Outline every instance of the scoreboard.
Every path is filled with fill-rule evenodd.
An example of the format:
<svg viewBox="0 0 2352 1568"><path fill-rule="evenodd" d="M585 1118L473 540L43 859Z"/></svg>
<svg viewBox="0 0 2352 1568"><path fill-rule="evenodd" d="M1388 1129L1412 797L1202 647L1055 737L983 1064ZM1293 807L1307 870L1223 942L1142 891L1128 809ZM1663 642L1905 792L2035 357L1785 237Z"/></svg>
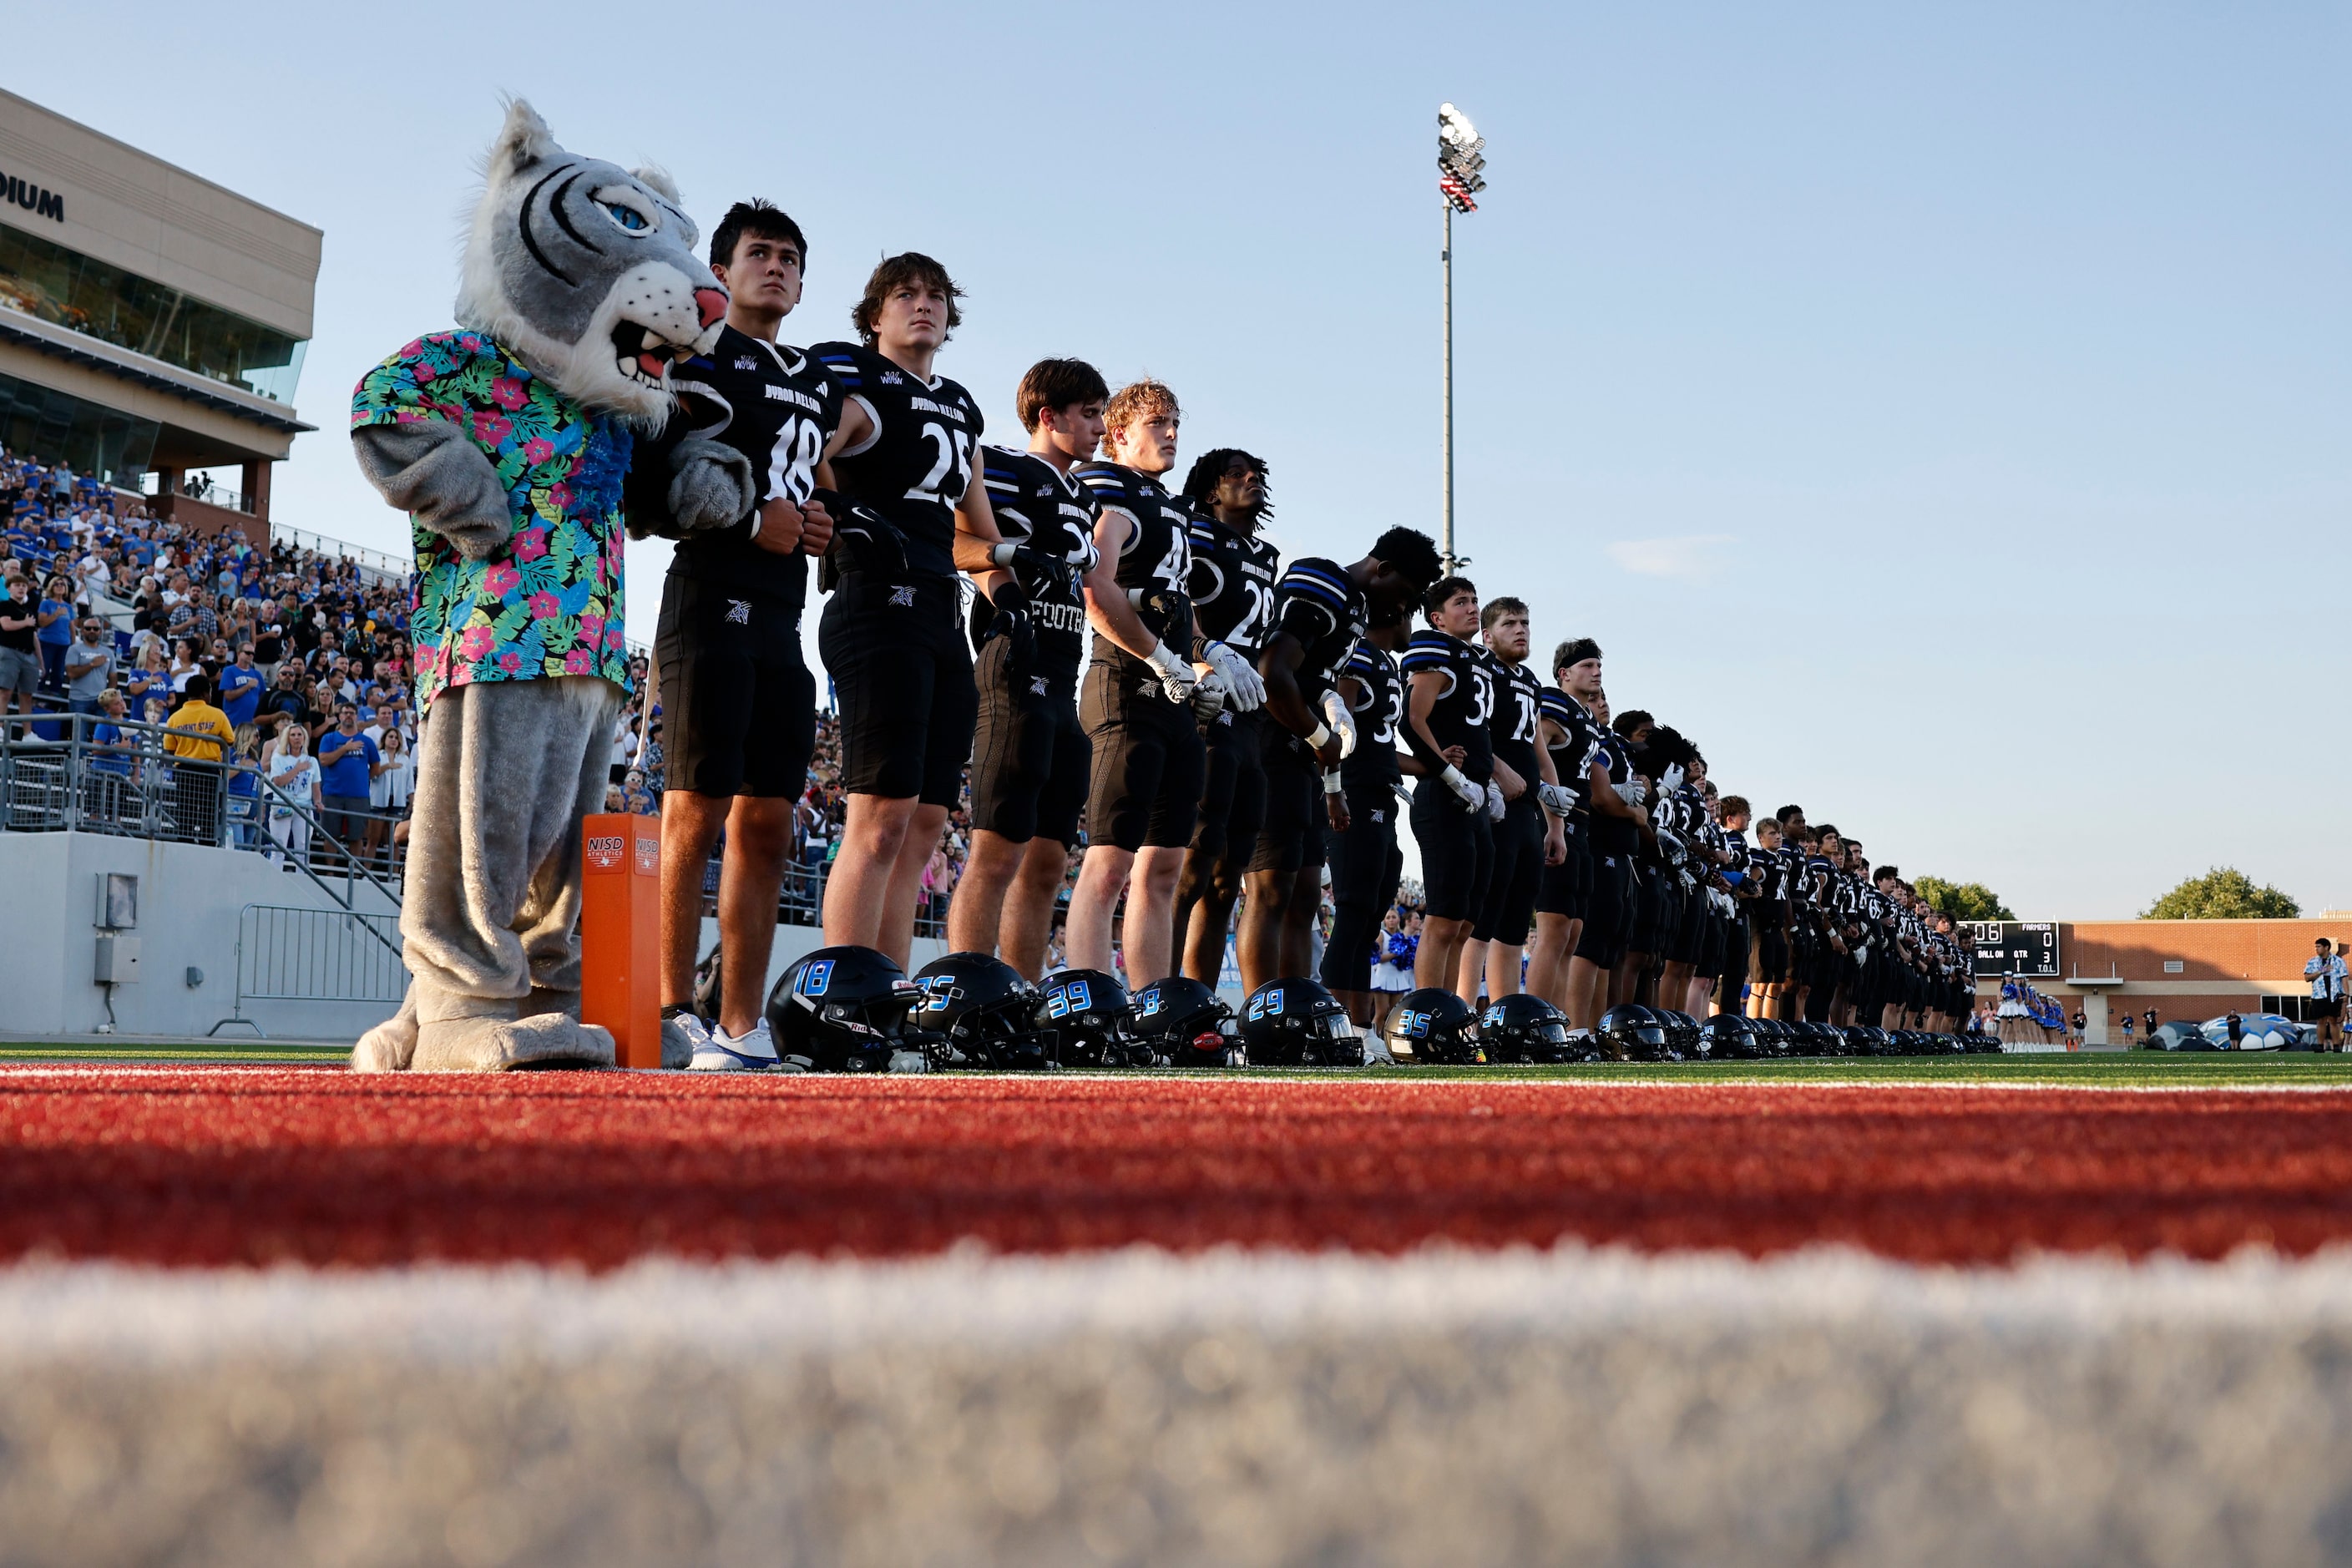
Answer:
<svg viewBox="0 0 2352 1568"><path fill-rule="evenodd" d="M1976 938L1974 970L1979 978L1997 979L2011 973L2023 977L2054 979L2062 976L2057 925L2048 922L1978 921L1962 923Z"/></svg>

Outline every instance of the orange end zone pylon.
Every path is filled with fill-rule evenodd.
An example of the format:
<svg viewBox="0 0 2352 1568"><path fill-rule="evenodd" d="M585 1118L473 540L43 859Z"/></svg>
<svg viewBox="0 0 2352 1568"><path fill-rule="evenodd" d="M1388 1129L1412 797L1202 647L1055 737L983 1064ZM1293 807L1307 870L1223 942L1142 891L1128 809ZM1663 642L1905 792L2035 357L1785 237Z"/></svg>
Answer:
<svg viewBox="0 0 2352 1568"><path fill-rule="evenodd" d="M614 1037L618 1063L622 1068L657 1068L660 1065L659 828L656 817L602 813L585 817L583 825L583 894L581 919L583 1022L605 1027Z"/></svg>

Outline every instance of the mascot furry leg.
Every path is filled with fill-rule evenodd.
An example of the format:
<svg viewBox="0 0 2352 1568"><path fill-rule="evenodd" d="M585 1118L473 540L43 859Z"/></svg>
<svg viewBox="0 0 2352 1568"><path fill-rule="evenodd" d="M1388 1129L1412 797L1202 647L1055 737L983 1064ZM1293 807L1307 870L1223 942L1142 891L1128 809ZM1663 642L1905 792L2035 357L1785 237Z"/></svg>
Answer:
<svg viewBox="0 0 2352 1568"><path fill-rule="evenodd" d="M692 251L698 237L667 176L567 153L526 104L513 103L492 151L464 260L457 330L422 336L373 369L355 392L352 438L362 470L414 523L418 575L412 629L423 721L402 927L413 983L398 1016L360 1040L352 1063L360 1070L488 1070L551 1064L612 1065L612 1037L579 1022L582 817L603 802L613 724L629 688L623 635L623 488L636 431L658 428L669 414L668 365L715 342L727 301ZM710 492L698 515L730 521L751 503L749 463L705 442L671 458L672 504Z"/></svg>

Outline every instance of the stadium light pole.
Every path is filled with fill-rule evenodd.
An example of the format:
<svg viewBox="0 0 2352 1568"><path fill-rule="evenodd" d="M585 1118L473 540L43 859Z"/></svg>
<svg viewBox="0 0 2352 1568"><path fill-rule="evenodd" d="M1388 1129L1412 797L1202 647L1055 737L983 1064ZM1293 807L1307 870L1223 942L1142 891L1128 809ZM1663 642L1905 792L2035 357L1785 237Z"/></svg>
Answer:
<svg viewBox="0 0 2352 1568"><path fill-rule="evenodd" d="M1455 552L1454 462L1453 326L1452 229L1454 214L1476 211L1475 194L1485 190L1483 142L1470 121L1449 101L1439 107L1438 167L1444 226L1442 261L1444 277L1443 552L1446 572L1453 574L1464 562Z"/></svg>

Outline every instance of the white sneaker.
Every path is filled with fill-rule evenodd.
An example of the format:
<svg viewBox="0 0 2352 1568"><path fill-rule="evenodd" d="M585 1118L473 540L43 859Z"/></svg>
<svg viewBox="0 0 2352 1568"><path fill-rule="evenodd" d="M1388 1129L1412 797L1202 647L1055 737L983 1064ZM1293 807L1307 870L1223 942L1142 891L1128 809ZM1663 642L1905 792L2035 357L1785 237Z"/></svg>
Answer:
<svg viewBox="0 0 2352 1568"><path fill-rule="evenodd" d="M735 1071L772 1069L780 1064L770 1028L764 1018L741 1037L730 1037L722 1026L710 1030L707 1042L696 1050L689 1065L689 1071Z"/></svg>

